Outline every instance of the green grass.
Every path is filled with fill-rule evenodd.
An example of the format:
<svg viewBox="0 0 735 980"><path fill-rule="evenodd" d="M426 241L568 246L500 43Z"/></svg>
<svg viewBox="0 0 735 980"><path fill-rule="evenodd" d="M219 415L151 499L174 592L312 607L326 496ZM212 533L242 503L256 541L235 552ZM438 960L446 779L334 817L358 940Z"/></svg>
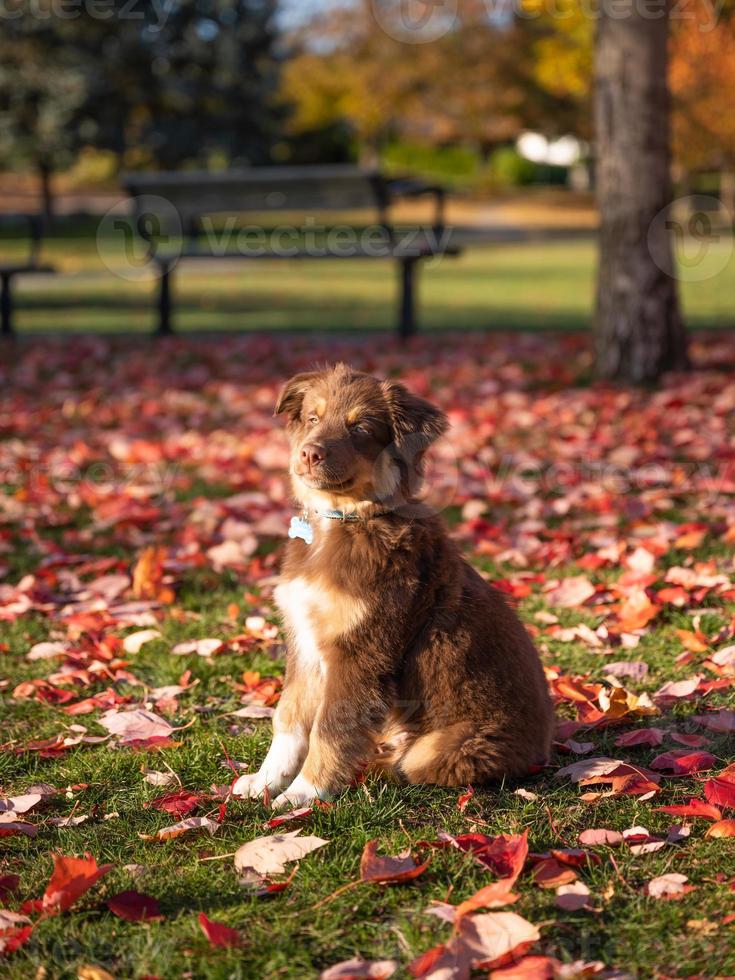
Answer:
<svg viewBox="0 0 735 980"><path fill-rule="evenodd" d="M117 977L159 976L232 977L306 977L355 953L404 961L443 940L449 929L421 912L433 900L466 898L489 881L488 873L454 852L436 852L426 875L408 887L358 886L315 911L313 906L356 876L365 840L376 837L386 851L396 852L412 842L435 838L438 831L460 832L475 824L485 833L530 831L531 850L542 851L561 842L574 846L578 833L589 826L643 826L664 833L673 821L633 798L614 799L593 808L578 801L579 789L544 776L525 783L540 799L531 803L507 789L479 789L464 815L456 811L457 792L419 787L404 789L374 781L346 793L333 809L315 814L307 829L331 842L324 850L303 860L289 891L270 900L249 897L238 884L230 860L204 862L202 858L230 852L246 840L263 833L268 814L259 803L233 803L218 835L187 837L163 843L140 840L174 819L142 807L162 792L143 782L140 768L171 766L186 788L202 790L229 781L222 745L234 759L256 766L270 739L267 724L256 723L253 735L232 736L225 712L238 704L226 679L247 668L272 666L263 657L219 657L210 663L167 655L172 643L192 636L221 635L227 603L241 600L240 590L221 588L205 607L196 580L181 596L180 606L201 616L194 626L164 620L164 636L134 658L134 673L151 686L173 683L186 666L202 683L181 700L181 721L197 720L181 737L185 745L159 756L93 747L77 749L57 760L39 760L36 755L0 755L0 782L7 792L42 780L61 787L85 782L90 787L53 801L47 815L98 812L98 818L74 828L44 828L35 840L6 839L0 872L20 872L23 897L40 896L51 871L50 852L91 853L117 867L73 912L41 923L28 946L3 964L3 976L21 980L43 963L53 977L74 977L80 964L99 963ZM639 894L645 879L683 868L694 883L719 873L735 875L735 848L732 841L704 842L698 821L684 859L672 848L642 860L618 850L616 872L608 861L583 869L583 877L596 896L614 888L601 914L559 915L552 895L525 883L515 911L543 926L543 950L564 960L599 959L645 977L655 969L672 976L731 974L735 961L722 935L703 935L683 925L690 920L715 918L733 904L725 885L700 889L678 902L652 902ZM3 738L27 739L53 735L71 721L48 707L5 699ZM104 897L132 887L160 898L164 922L143 925L118 921L103 909ZM12 649L3 658L3 674L13 682L46 672L42 666L30 671L22 656L29 644L50 632L31 619L3 631ZM670 672L673 622L646 638L636 655L652 664L647 689L683 671ZM198 911L242 930L248 942L242 950L211 952L195 921ZM589 653L558 643L549 658L573 670L589 663ZM615 755L613 733L599 740L599 754ZM724 760L731 749L722 737L709 748ZM147 868L140 878L123 869L133 863ZM73 719L96 731L92 715ZM197 716L190 709L204 703L211 711Z"/></svg>
<svg viewBox="0 0 735 980"><path fill-rule="evenodd" d="M638 825L663 834L676 820L652 808L702 795L696 778L665 779L665 789L654 802L625 797L584 804L578 787L546 773L523 782L539 799L523 800L511 785L479 788L463 814L456 809L459 790L395 786L375 780L346 792L331 809L316 812L304 826L330 843L302 861L288 890L269 899L255 898L240 886L230 858L209 861L264 833L269 814L259 802L232 802L218 834L185 836L164 843L142 839L175 820L143 806L163 792L143 781L142 768L172 768L186 789L202 792L231 781L225 755L252 768L260 763L270 740L268 723L237 721L227 714L241 704L233 685L245 669L280 674L280 650L263 645L241 655L172 657L171 646L186 639L238 635L251 611L274 612L249 578L202 568L185 570L177 584L176 602L161 616L161 637L130 658L130 668L147 689L117 682L116 691L140 701L148 688L174 683L186 668L199 683L180 697L176 721L184 726L180 747L144 754L106 746L78 747L55 759L0 750L0 790L15 795L41 780L60 788L87 785L58 795L30 818L40 824L37 838L0 837L0 874L20 874L20 900L41 897L52 870L51 853L90 854L115 868L68 913L40 922L27 946L0 963L3 979L74 980L84 965L97 964L118 980L130 978L315 978L323 968L356 955L396 959L403 980L409 960L450 936L450 928L424 912L432 900L461 901L494 878L456 850L434 851L425 875L402 887L358 886L320 903L357 876L364 842L375 837L389 854L449 832L518 833L528 828L531 851L575 845L580 831L592 827L627 828ZM280 348L255 376L248 367L247 350L233 349L226 362L207 366L207 345L181 344L149 365L146 345L53 347L45 378L31 367L48 345L23 345L28 357L11 388L17 415L1 414L2 451L33 459L36 448L54 456L86 450L109 461L97 440L119 430L159 446L181 426L222 441L233 427L244 445L253 423L236 397L250 383L251 404L269 408L289 350ZM556 908L553 895L522 876L515 911L541 928L539 950L564 962L600 960L640 978L735 975L733 928L719 925L722 916L734 910L735 840L705 840L706 822L697 820L686 844L637 858L626 847L598 850L602 861L579 869L599 911L568 913ZM32 519L13 518L12 506L0 530L0 563L9 566L3 583L15 583L54 551L120 558L128 568L143 542L174 543L182 526L192 530L191 513L175 509L205 496L214 501L247 487L268 492L258 470L241 472L226 462L213 474L214 452L197 469L195 448L165 498L167 520L144 527L106 522L65 495L50 498ZM77 723L100 735L96 713L69 718L55 706L13 696L16 683L48 675L56 665L24 659L32 643L64 634L55 619L34 613L0 625L0 693L1 743L50 737ZM613 659L641 659L651 666L645 681L627 687L652 692L666 680L690 677L696 668L673 663L682 646L674 630L691 627L693 611L666 608L634 651L614 650ZM606 660L580 643L563 643L543 635L538 640L545 664L601 678ZM106 909L105 898L132 887L158 898L165 919L149 924L121 922ZM716 522L704 544L692 553L670 550L656 566L662 576L667 566L710 558L732 576L732 548L721 541L722 526ZM646 880L669 871L682 871L698 889L677 901L647 899L640 892ZM243 948L213 951L196 923L200 912L243 932ZM595 754L634 759L645 765L662 749L615 749L619 727L594 732ZM709 595L701 626L710 637L733 620L735 604ZM705 706L682 701L659 717L633 724L688 728L687 719ZM532 628L539 610L548 608L537 585L518 610ZM732 738L712 735L708 748L723 766L733 759ZM594 610L556 610L562 625L600 622ZM493 578L512 578L518 568L468 555ZM678 523L693 518L694 498L663 512L656 517ZM581 573L573 562L532 568L551 577ZM57 829L46 818L90 813L86 824ZM592 424L589 406L584 419L568 413L560 427ZM454 352L447 348L436 377L448 378ZM619 516L621 534L633 535L637 519ZM619 566L591 575L600 583L619 577ZM730 691L709 695L707 704L732 704ZM18 488L9 475L5 490L9 507ZM508 407L521 397L520 389L508 388ZM557 754L553 765L565 765L577 757ZM498 522L520 519L498 508ZM654 438L647 429L641 437L654 453ZM724 378L715 375L712 390L721 391ZM590 527L600 514L584 513Z"/></svg>
<svg viewBox="0 0 735 980"><path fill-rule="evenodd" d="M392 261L262 260L230 263L182 263L174 281L176 301L175 326L182 330L389 330L395 325L398 287L395 265ZM469 247L462 256L424 263L420 276L420 323L426 329L577 329L589 326L593 302L596 253L593 238ZM83 235L49 238L43 256L66 273L63 277L24 277L17 284L18 331L150 331L155 325L156 283L121 279L102 263L91 228ZM694 327L722 327L735 325L732 297L735 286L735 259L730 238L711 244L695 271L706 270L706 279L681 284L687 322ZM112 270L121 267L119 252L109 239L103 239L102 251ZM0 247L2 255L18 255L20 246L11 240ZM685 258L698 252L685 245Z"/></svg>

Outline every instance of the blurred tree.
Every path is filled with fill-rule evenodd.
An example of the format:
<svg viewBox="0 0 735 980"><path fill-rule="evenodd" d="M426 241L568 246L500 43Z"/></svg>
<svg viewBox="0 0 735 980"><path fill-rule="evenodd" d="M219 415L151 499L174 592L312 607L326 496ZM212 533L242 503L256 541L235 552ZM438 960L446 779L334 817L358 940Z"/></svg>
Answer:
<svg viewBox="0 0 735 980"><path fill-rule="evenodd" d="M595 18L576 0L556 0L551 10L545 0L521 0L524 16L531 19L536 27L534 43L534 76L540 88L564 103L567 107L566 125L568 130L578 136L589 138L592 128L592 108L591 104Z"/></svg>
<svg viewBox="0 0 735 980"><path fill-rule="evenodd" d="M392 16L400 23L401 0L380 0L381 17L376 18L373 2L363 1L316 17L297 36L294 55L284 66L282 93L292 110L290 125L293 131L302 135L346 120L350 124L366 159L376 159L382 146L396 137L437 146L462 143L476 147L486 157L494 147L512 140L523 128L536 127L555 133L564 131L572 100L567 93L551 93L538 82L535 73L533 42L541 36L533 19L490 16L486 0L463 0L453 26L439 37L414 45L385 30Z"/></svg>
<svg viewBox="0 0 735 980"><path fill-rule="evenodd" d="M52 31L41 29L37 22L27 25L28 30L18 30L14 21L0 37L0 159L7 165L30 165L39 174L44 215L49 219L54 211L51 178L54 171L71 163L78 148L77 135L74 122L84 103L87 93L85 77L70 52L60 44Z"/></svg>
<svg viewBox="0 0 735 980"><path fill-rule="evenodd" d="M702 170L719 171L721 175L721 199L731 215L735 213L735 116L732 111L732 101L735 90L735 19L727 11L707 30L703 30L697 20L682 20L675 25L672 41L670 80L675 109L673 130L675 158L687 175Z"/></svg>
<svg viewBox="0 0 735 980"><path fill-rule="evenodd" d="M678 304L677 286L667 214L672 199L669 136L669 97L667 79L668 8L662 9L663 17L649 18L645 6L630 2L621 18L613 8L601 5L596 46L596 80L595 103L597 147L597 185L600 214L600 248L596 316L597 364L600 375L633 383L653 383L664 371L687 367L686 335Z"/></svg>
<svg viewBox="0 0 735 980"><path fill-rule="evenodd" d="M189 164L261 163L269 161L271 148L281 129L276 102L278 83L275 13L277 0L179 0L174 4L130 4L128 0L108 0L104 5L88 4L75 8L77 17L60 17L52 0L34 0L33 7L20 1L17 15L6 20L0 40L0 151L6 163L33 162L49 187L49 173L67 165L81 146L113 149L125 165L168 168ZM48 8L44 17L37 16L40 8Z"/></svg>

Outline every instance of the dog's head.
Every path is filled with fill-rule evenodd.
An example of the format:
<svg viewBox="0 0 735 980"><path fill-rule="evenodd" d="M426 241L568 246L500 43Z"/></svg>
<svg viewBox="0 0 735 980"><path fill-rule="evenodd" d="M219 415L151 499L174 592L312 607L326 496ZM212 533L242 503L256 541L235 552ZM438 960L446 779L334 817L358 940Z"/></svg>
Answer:
<svg viewBox="0 0 735 980"><path fill-rule="evenodd" d="M340 364L332 368L296 375L283 388L276 406L276 414L287 413L291 448L290 469L295 496L306 506L317 509L327 507L353 511L364 505L378 504L390 510L413 501L419 489L424 454L429 445L449 427L445 414L425 400L411 393L401 384L380 380Z"/></svg>

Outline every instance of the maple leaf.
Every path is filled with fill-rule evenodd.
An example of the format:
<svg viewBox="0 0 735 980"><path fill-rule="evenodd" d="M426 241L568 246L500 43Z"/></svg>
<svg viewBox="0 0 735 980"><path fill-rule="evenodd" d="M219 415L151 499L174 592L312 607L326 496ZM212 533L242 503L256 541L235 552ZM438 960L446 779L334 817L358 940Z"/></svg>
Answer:
<svg viewBox="0 0 735 980"><path fill-rule="evenodd" d="M164 575L163 565L166 558L166 548L150 546L144 549L133 568L132 577L132 590L135 598L153 600L162 604L169 604L173 602L175 597L172 589L163 583Z"/></svg>
<svg viewBox="0 0 735 980"><path fill-rule="evenodd" d="M201 830L206 830L212 836L219 828L219 823L206 817L188 817L176 823L159 830L153 835L142 834L138 835L145 840L156 840L163 841L178 837L187 832Z"/></svg>
<svg viewBox="0 0 735 980"><path fill-rule="evenodd" d="M193 811L206 797L182 789L165 795L143 804L144 808L152 808L162 812L166 812L175 817L183 818Z"/></svg>
<svg viewBox="0 0 735 980"><path fill-rule="evenodd" d="M158 739L167 739L175 730L169 722L152 712L142 709L135 709L127 711L119 711L115 709L110 709L97 722L112 734L118 736L123 744L138 743L143 743Z"/></svg>
<svg viewBox="0 0 735 980"><path fill-rule="evenodd" d="M707 830L704 836L707 837L735 837L735 820L718 820L717 823L713 823Z"/></svg>
<svg viewBox="0 0 735 980"><path fill-rule="evenodd" d="M411 854L409 849L394 857L377 855L377 840L370 840L365 845L360 863L360 879L365 882L388 884L396 884L415 879L428 867L429 861L418 863Z"/></svg>
<svg viewBox="0 0 735 980"><path fill-rule="evenodd" d="M128 921L151 921L163 918L157 900L149 896L133 890L129 890L118 893L107 900L107 906L113 914Z"/></svg>
<svg viewBox="0 0 735 980"><path fill-rule="evenodd" d="M259 875L266 876L285 873L285 864L298 860L330 842L315 836L300 836L302 830L298 829L290 832L258 838L240 846L234 856L235 869L240 872L253 871Z"/></svg>
<svg viewBox="0 0 735 980"><path fill-rule="evenodd" d="M701 817L707 819L717 821L721 819L721 813L718 808L702 800L691 798L687 804L671 805L654 808L657 812L663 812L677 816L693 818Z"/></svg>
<svg viewBox="0 0 735 980"><path fill-rule="evenodd" d="M199 924L204 934L211 944L216 947L227 948L237 947L243 944L243 938L237 930L219 923L210 920L203 911L198 916Z"/></svg>
<svg viewBox="0 0 735 980"><path fill-rule="evenodd" d="M53 854L54 868L42 898L42 907L46 914L53 915L67 910L101 878L113 868L112 863L98 866L94 857L87 853L82 859L58 854Z"/></svg>
<svg viewBox="0 0 735 980"><path fill-rule="evenodd" d="M707 801L719 807L735 808L735 763L717 775L707 780L704 786L704 791Z"/></svg>
<svg viewBox="0 0 735 980"><path fill-rule="evenodd" d="M582 882L578 882L561 884L557 889L555 902L557 906L567 911L573 912L590 908L590 892L587 886Z"/></svg>
<svg viewBox="0 0 735 980"><path fill-rule="evenodd" d="M652 879L645 884L643 893L649 897L658 898L676 898L681 897L688 891L693 890L691 886L685 885L688 880L686 875L675 873L669 873Z"/></svg>
<svg viewBox="0 0 735 980"><path fill-rule="evenodd" d="M33 930L31 924L17 928L13 928L5 930L0 930L0 955L7 955L15 952L29 940Z"/></svg>
<svg viewBox="0 0 735 980"><path fill-rule="evenodd" d="M664 753L656 757L650 764L652 769L667 771L671 771L675 774L690 774L711 769L717 760L712 754L704 751L691 751L687 749L681 749Z"/></svg>
<svg viewBox="0 0 735 980"><path fill-rule="evenodd" d="M358 957L335 965L323 971L320 975L320 980L388 980L395 972L397 968L397 963L389 960L377 961L367 961Z"/></svg>

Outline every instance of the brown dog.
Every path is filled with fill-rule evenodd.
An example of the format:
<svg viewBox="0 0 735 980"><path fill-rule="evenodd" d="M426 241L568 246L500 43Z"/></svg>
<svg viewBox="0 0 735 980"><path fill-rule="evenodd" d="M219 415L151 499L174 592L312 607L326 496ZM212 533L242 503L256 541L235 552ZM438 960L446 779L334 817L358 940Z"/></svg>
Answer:
<svg viewBox="0 0 735 980"><path fill-rule="evenodd" d="M288 653L284 691L274 718L274 741L259 772L239 778L234 794L255 797L267 790L276 796L273 806L301 805L344 789L359 771L371 766L406 782L462 785L524 775L547 760L552 732L552 709L538 655L522 624L500 593L490 587L462 558L438 517L418 502L424 451L448 426L444 413L396 383L378 380L342 366L295 376L282 390L275 412L289 414L292 488L305 516L294 519L276 597L288 631Z"/></svg>

